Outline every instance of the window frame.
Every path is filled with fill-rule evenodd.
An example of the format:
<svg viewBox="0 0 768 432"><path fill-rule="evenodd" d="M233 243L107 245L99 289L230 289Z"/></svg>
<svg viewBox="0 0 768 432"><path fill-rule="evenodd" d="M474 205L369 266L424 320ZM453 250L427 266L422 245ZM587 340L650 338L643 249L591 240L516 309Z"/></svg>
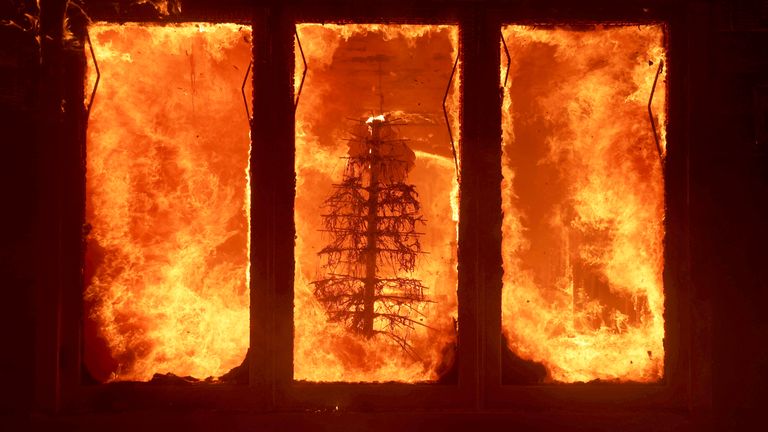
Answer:
<svg viewBox="0 0 768 432"><path fill-rule="evenodd" d="M486 294L487 327L485 331L485 394L490 407L524 407L554 409L591 409L608 406L623 409L652 408L685 409L695 401L706 400L708 391L704 386L692 386L692 373L701 367L695 363L709 357L705 345L695 352L692 344L691 313L706 314L703 310L692 311L692 288L689 277L690 256L688 232L689 216L687 204L688 180L687 161L690 143L683 131L687 129L685 99L686 85L683 74L688 64L686 45L686 10L669 6L657 8L631 4L626 6L608 5L596 13L585 8L565 7L556 11L535 7L511 11L498 9L489 15L486 26L498 29L497 37L505 25L591 25L595 24L616 25L660 24L664 26L667 61L667 149L663 170L665 181L665 236L664 241L665 345L664 375L659 383L592 383L517 385L502 383L501 299L502 295L501 245L494 243L493 248L499 248L497 258L491 265L497 275L490 290ZM488 167L494 178L501 179L501 97L498 106L498 121L493 126L498 132L492 151L495 165ZM486 49L486 55L495 57L497 68L493 79L503 95L498 68L503 63L498 42L493 53ZM493 226L495 235L501 238L501 213L489 211L491 217L484 226ZM493 201L500 208L500 183Z"/></svg>
<svg viewBox="0 0 768 432"><path fill-rule="evenodd" d="M83 341L83 295L85 284L82 275L86 244L85 233L82 228L87 222L85 218L85 189L87 116L83 108L78 121L79 132L75 135L71 151L79 152L77 185L79 202L77 231L78 239L78 274L62 278L63 289L61 299L60 340L40 342L58 344L61 353L59 374L44 384L58 393L53 404L55 408L68 411L91 410L108 412L126 409L150 409L169 405L183 409L215 408L266 411L269 406L268 393L262 383L249 380L249 384L211 384L202 382L188 385L130 381L94 384L84 382ZM157 25L167 25L197 22L238 24L250 27L253 36L255 14L253 8L243 5L228 5L219 8L213 7L192 8L177 15L171 15L164 18L149 10L138 13L124 13L118 10L96 8L89 16L91 21L119 24L135 22ZM90 55L87 44L83 44L83 52L77 62L71 65L75 73L68 75L67 87L78 88L81 95L93 90L85 88L86 57ZM252 279L249 288L252 303L255 284ZM70 230L74 232L75 227L73 223Z"/></svg>
<svg viewBox="0 0 768 432"><path fill-rule="evenodd" d="M290 192L286 189L275 197L276 210L283 225L276 230L278 248L273 259L282 270L274 282L274 288L275 332L271 334L275 358L274 378L276 393L275 405L280 409L379 410L403 409L456 408L469 407L475 404L472 374L477 371L477 362L472 340L476 340L477 317L469 308L474 302L466 268L462 263L467 262L466 233L469 225L464 210L464 185L460 184L458 256L458 318L459 324L457 351L458 373L457 382L449 384L427 383L400 383L306 382L293 380L293 280L294 260L293 237L295 233L293 210L295 195L294 154L295 150L294 117L293 102L294 52L294 25L301 23L323 23L457 25L459 32L459 56L463 64L466 33L462 31L462 15L456 7L387 7L367 5L355 8L313 4L285 11L279 31L272 36L280 38L279 46L272 46L272 54L282 57L278 89L283 88L279 103L271 103L272 107L281 106L282 119L291 119L285 123L279 123L283 145L277 148L279 162L271 166L279 166L281 179L290 185ZM461 137L465 136L466 129L463 118L465 107L461 104ZM463 139L460 148L462 161L466 153L467 141ZM460 176L467 175L467 167L462 163ZM285 98L288 91L292 98Z"/></svg>
<svg viewBox="0 0 768 432"><path fill-rule="evenodd" d="M618 6L606 0L573 6L562 0L563 8L510 4L490 0L477 6L451 1L415 6L402 2L353 5L331 1L246 6L240 3L190 7L178 16L160 20L155 17L121 15L114 11L91 14L93 21L167 23L198 21L251 24L253 39L251 150L251 252L249 381L248 385L206 384L184 386L129 382L90 385L82 383L82 276L85 163L85 110L73 117L74 130L66 137L48 137L65 144L63 162L74 165L58 175L68 179L66 196L80 204L65 210L63 247L77 249L79 258L52 258L65 271L43 279L42 297L35 300L38 311L57 310L58 320L39 315L37 332L38 394L52 395L53 409L113 411L173 406L177 409L215 408L256 411L311 409L329 410L478 409L544 409L659 408L682 409L705 405L711 397L710 342L694 345L694 338L710 338L710 328L694 329L693 318L710 316L708 300L690 282L688 167L690 149L689 93L694 85L685 80L692 62L703 63L689 42L706 31L706 14L683 5L655 6L657 2L638 2ZM435 24L458 25L461 66L461 172L458 253L458 376L456 384L353 383L310 383L293 381L293 292L294 246L293 205L295 196L293 83L294 65L294 24L302 22ZM662 23L667 26L668 150L664 169L667 212L665 222L665 371L662 383L509 385L501 384L501 106L499 34L503 24L563 23L614 24ZM67 86L73 87L74 101L84 93L85 51L81 59L68 63Z"/></svg>

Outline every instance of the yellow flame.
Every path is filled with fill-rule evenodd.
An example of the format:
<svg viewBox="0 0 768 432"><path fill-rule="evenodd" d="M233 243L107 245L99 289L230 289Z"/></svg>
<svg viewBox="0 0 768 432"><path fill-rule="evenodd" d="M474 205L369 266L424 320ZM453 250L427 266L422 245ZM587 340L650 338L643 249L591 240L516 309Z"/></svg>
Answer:
<svg viewBox="0 0 768 432"><path fill-rule="evenodd" d="M511 57L509 80L503 103L503 249L504 279L502 325L511 350L524 359L543 363L552 381L571 382L595 379L652 382L662 378L664 359L664 321L663 262L664 178L646 107L659 62L665 59L662 26L598 27L583 32L564 28L546 29L512 25L502 29ZM666 150L665 119L665 73L660 74L652 107L660 133L662 152ZM502 62L502 81L508 66Z"/></svg>
<svg viewBox="0 0 768 432"><path fill-rule="evenodd" d="M370 124L374 122L375 121L380 121L382 122L386 120L384 115L382 114L379 115L374 117L375 116L370 116L366 121L367 124Z"/></svg>
<svg viewBox="0 0 768 432"><path fill-rule="evenodd" d="M89 30L102 76L87 130L87 219L94 228L88 240L86 273L91 276L84 293L89 317L98 329L98 339L86 340L86 354L91 370L111 370L113 380L146 380L156 372L201 377L221 375L242 362L249 342L249 127L244 118L240 90L244 68L250 60L250 29L236 25L194 23L164 26L94 23ZM101 339L106 346L112 368L101 365L95 353ZM89 65L88 79L93 82L96 71Z"/></svg>
<svg viewBox="0 0 768 432"><path fill-rule="evenodd" d="M456 228L458 217L458 189L448 136L442 113L442 99L458 48L458 28L453 26L387 25L333 25L301 24L296 26L309 67L296 116L296 181L295 222L297 233L295 252L296 261L294 291L294 379L315 381L424 381L437 379L452 362L451 344L456 342L454 322L457 316ZM382 337L376 336L369 340L350 334L343 326L328 322L324 309L314 298L311 282L321 274L318 252L327 241L318 230L321 226L320 205L341 178L348 149L345 139L350 137L350 118L367 119L368 123L386 118L383 113L408 125L399 130L417 156L407 181L416 185L426 223L421 241L426 254L421 257L413 276L429 287L427 294L432 303L426 312L425 323L430 327L416 328L410 340L419 358L409 357ZM454 136L458 142L459 77L458 71L447 102ZM294 87L298 90L303 66L297 46Z"/></svg>

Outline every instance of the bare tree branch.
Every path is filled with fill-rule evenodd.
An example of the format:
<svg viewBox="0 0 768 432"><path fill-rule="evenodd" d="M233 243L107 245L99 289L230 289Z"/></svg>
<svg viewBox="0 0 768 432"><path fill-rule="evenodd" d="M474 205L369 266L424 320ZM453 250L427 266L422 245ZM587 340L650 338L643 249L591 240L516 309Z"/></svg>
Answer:
<svg viewBox="0 0 768 432"><path fill-rule="evenodd" d="M325 308L330 321L341 323L351 330L368 338L383 334L409 355L418 358L409 342L410 333L418 326L426 328L424 309L431 302L426 296L427 287L419 280L408 277L416 268L418 256L423 253L419 239L424 233L416 230L426 222L421 215L418 194L414 186L406 183L407 175L413 163L414 157L405 140L397 137L392 121L375 119L361 124L366 126L367 133L361 132L361 127L350 139L350 152L341 183L333 185L333 193L323 203L323 231L329 242L319 253L323 261L324 277L313 282L315 296Z"/></svg>

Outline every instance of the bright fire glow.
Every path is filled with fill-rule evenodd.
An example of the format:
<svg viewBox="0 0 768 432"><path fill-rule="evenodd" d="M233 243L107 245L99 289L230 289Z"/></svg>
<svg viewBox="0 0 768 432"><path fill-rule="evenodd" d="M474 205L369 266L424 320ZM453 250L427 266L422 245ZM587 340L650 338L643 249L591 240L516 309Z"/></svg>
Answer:
<svg viewBox="0 0 768 432"><path fill-rule="evenodd" d="M453 347L456 342L455 320L457 316L456 236L458 187L448 131L443 116L442 101L458 51L458 29L454 26L381 25L332 25L300 24L297 31L309 66L296 114L296 170L297 178L295 206L296 246L294 321L294 379L315 381L426 381L438 379L453 364ZM401 137L409 139L408 145L416 154L415 164L408 176L408 182L415 185L426 221L421 239L423 251L413 275L428 287L427 296L433 303L429 304L424 324L430 327L418 327L410 341L417 356L406 356L399 347L380 335L368 339L352 333L340 324L328 322L326 312L314 296L311 283L322 274L319 252L329 239L322 233L321 205L341 179L349 149L347 141L356 122L383 120L383 114L408 125L398 127ZM457 70L447 103L454 138L458 140L459 75ZM297 45L295 87L299 88L303 64Z"/></svg>
<svg viewBox="0 0 768 432"><path fill-rule="evenodd" d="M86 252L86 348L85 357L90 373L100 380L148 380L155 372L202 378L221 375L242 362L249 342L249 187L248 183L249 133L240 88L251 54L250 29L236 25L195 23L163 26L97 23L88 28L102 76L87 129L87 221L92 225ZM91 89L96 70L89 64L88 81Z"/></svg>
<svg viewBox="0 0 768 432"><path fill-rule="evenodd" d="M366 121L367 124L373 123L373 121L385 121L385 116L382 114L381 114L377 116L370 116Z"/></svg>
<svg viewBox="0 0 768 432"><path fill-rule="evenodd" d="M510 349L521 358L543 364L549 373L545 381L572 382L595 380L653 382L664 376L664 294L663 290L664 184L662 165L647 112L647 105L658 66L665 56L663 26L619 26L579 29L512 26L502 29L512 59L503 104L503 253L504 275L502 326ZM662 148L665 152L665 73L660 74L652 106ZM506 55L502 49L501 80L506 74Z"/></svg>

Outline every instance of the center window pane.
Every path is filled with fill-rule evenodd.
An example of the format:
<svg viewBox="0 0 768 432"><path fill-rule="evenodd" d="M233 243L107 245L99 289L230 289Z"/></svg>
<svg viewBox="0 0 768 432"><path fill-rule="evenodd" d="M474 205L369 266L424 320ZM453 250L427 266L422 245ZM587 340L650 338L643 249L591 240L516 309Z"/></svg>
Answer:
<svg viewBox="0 0 768 432"><path fill-rule="evenodd" d="M360 382L389 381L409 382L436 381L450 374L454 365L457 328L456 262L458 207L458 148L459 68L452 74L458 53L458 30L456 26L386 25L335 25L299 24L297 30L295 83L299 98L296 116L296 190L294 223L296 227L294 301L294 376L295 380ZM306 81L301 85L304 64L302 50L307 64Z"/></svg>

